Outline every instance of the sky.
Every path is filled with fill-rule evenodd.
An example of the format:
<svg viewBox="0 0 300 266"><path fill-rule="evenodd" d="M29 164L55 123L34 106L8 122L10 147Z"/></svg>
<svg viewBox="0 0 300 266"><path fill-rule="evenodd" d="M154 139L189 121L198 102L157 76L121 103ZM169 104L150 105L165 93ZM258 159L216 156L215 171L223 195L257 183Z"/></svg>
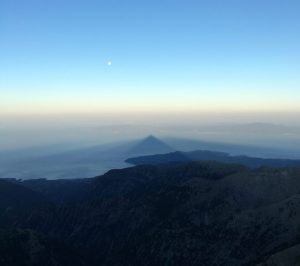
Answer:
<svg viewBox="0 0 300 266"><path fill-rule="evenodd" d="M0 0L0 114L20 114L134 112L272 112L300 112L300 0L294 0L156 0L147 1L133 0L63 0Z"/></svg>

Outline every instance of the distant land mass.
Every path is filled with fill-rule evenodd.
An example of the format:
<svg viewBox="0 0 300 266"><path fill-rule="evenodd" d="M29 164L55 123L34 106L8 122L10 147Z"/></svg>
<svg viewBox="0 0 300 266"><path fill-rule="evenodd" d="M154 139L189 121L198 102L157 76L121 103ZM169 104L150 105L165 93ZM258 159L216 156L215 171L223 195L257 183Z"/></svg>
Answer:
<svg viewBox="0 0 300 266"><path fill-rule="evenodd" d="M112 169L119 169L131 166L126 161L127 158L170 153L177 151L189 152L195 150L204 150L224 152L236 156L245 155L250 157L282 159L283 158L300 158L292 151L287 151L262 147L248 146L247 145L207 142L199 140L168 138L159 138L151 135L142 139L98 145L70 150L69 146L67 151L53 152L54 147L49 147L50 152L47 155L47 148L31 149L18 151L4 152L0 153L0 178L41 179L39 178L56 179L61 179L88 178L103 174Z"/></svg>
<svg viewBox="0 0 300 266"><path fill-rule="evenodd" d="M234 163L244 165L253 168L263 167L264 166L280 168L280 167L295 166L300 166L300 160L280 159L270 159L260 158L245 156L233 156L227 153L221 152L198 150L199 151L186 152L182 152L178 151L170 153L164 154L153 155L136 157L127 159L126 162L134 165L149 164L166 164L182 162L197 161L217 161L227 163Z"/></svg>

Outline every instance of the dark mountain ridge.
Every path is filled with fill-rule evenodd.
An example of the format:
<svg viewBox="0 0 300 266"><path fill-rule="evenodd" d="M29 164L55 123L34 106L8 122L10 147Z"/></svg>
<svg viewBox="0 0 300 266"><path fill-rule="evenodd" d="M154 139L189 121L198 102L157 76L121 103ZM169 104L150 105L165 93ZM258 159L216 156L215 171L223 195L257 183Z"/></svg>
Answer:
<svg viewBox="0 0 300 266"><path fill-rule="evenodd" d="M26 200L30 191L34 195L39 195L32 205L33 212L26 212L23 217L15 216L15 221L2 226L34 231L51 241L53 237L66 244L69 250L74 250L84 265L192 265L253 266L266 260L273 254L278 254L300 243L300 167L250 169L242 165L213 162L187 162L168 165L144 165L118 170L112 170L101 176L86 181L77 179L74 185L72 179L64 182L42 180L24 181L12 181L10 191L14 194L13 189L27 192L18 193L20 200ZM48 199L46 204L35 206L40 197ZM7 207L18 203L4 201ZM65 198L61 196L58 201L54 198L61 194L66 194ZM79 185L82 181L82 191ZM69 192L67 187L73 188ZM47 206L51 201L51 207Z"/></svg>

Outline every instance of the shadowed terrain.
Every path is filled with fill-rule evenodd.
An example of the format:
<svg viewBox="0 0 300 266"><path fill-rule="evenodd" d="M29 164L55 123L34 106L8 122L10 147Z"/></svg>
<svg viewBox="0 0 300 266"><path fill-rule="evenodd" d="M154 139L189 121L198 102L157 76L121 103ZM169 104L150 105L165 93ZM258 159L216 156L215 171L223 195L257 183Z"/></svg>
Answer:
<svg viewBox="0 0 300 266"><path fill-rule="evenodd" d="M0 192L9 191L16 196L15 191L20 191L17 196L26 207L22 216L16 215L2 214L2 227L13 229L32 230L51 242L53 237L69 248L65 250L75 250L84 265L255 265L268 262L273 255L285 261L285 251L300 243L300 167L272 168L260 168L252 170L244 166L214 162L188 162L170 165L140 166L119 170L112 170L97 178L62 181L33 180L29 181L5 180L1 182ZM2 209L18 210L20 202L13 197L2 203ZM65 253L69 263L74 258ZM296 262L297 252L289 252L294 256Z"/></svg>

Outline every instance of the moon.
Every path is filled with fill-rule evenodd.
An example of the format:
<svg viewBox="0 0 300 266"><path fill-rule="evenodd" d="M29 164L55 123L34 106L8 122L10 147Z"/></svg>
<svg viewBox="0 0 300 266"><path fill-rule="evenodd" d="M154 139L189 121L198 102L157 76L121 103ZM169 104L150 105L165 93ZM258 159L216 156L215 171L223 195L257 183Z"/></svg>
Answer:
<svg viewBox="0 0 300 266"><path fill-rule="evenodd" d="M111 60L110 62L109 60L107 63L107 66L111 66L112 64Z"/></svg>

